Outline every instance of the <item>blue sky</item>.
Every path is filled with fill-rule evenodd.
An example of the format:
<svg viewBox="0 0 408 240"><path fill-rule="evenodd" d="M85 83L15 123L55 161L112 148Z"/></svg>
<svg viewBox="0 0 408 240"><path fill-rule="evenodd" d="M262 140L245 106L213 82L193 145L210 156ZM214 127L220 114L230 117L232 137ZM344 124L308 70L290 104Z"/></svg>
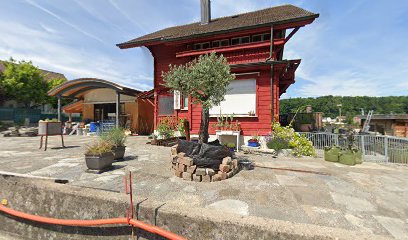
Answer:
<svg viewBox="0 0 408 240"><path fill-rule="evenodd" d="M148 50L143 48L121 50L114 45L166 27L198 21L200 17L199 0L47 0L3 0L0 9L0 59L14 58L18 60L32 60L35 65L41 68L63 73L70 79L81 77L98 77L145 90L152 88L153 68L153 60ZM212 0L212 16L217 17L230 15L288 3L319 13L320 17L314 23L303 28L289 41L285 49L285 59L301 58L302 62L297 72L296 83L290 87L284 97L303 97L329 95L366 95L371 96L408 95L408 1L404 0L387 1L353 0L334 1L320 0L301 0L291 1L269 0Z"/></svg>

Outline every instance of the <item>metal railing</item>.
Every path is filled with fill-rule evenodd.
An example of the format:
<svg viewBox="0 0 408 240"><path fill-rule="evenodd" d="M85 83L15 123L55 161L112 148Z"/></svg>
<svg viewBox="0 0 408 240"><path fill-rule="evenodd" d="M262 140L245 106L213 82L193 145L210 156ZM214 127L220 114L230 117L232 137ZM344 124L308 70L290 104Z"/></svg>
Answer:
<svg viewBox="0 0 408 240"><path fill-rule="evenodd" d="M408 138L401 138L389 136L363 135L354 135L354 145L363 152L363 161L378 162L382 162L399 163L408 164ZM320 133L300 132L303 135L312 142L318 156L323 156L324 152L324 147L340 146L343 147L347 146L347 140L345 140L344 135L328 133Z"/></svg>

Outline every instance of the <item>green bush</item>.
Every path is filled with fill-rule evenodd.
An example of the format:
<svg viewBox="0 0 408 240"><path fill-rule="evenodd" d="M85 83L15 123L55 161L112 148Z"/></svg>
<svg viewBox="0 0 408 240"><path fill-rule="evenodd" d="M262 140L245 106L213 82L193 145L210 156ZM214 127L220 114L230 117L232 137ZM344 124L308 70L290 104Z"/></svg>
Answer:
<svg viewBox="0 0 408 240"><path fill-rule="evenodd" d="M236 144L234 143L227 143L226 146L228 148L235 148L236 146Z"/></svg>
<svg viewBox="0 0 408 240"><path fill-rule="evenodd" d="M273 149L277 151L284 149L289 149L289 142L287 140L279 138L273 138L267 142L267 146L269 149Z"/></svg>
<svg viewBox="0 0 408 240"><path fill-rule="evenodd" d="M309 141L306 137L299 134L294 131L294 129L289 126L283 127L278 123L280 122L275 122L272 127L273 131L270 135L265 138L268 148L276 150L286 149L288 148L292 149L292 154L295 156L316 156L316 153L311 141Z"/></svg>
<svg viewBox="0 0 408 240"><path fill-rule="evenodd" d="M157 126L157 130L161 138L166 139L170 138L174 136L174 127L171 125L170 120L171 119L165 118L167 119L163 119Z"/></svg>
<svg viewBox="0 0 408 240"><path fill-rule="evenodd" d="M177 130L178 130L181 136L185 137L186 135L185 126L184 128L184 123L186 120L187 119L179 118L177 126Z"/></svg>

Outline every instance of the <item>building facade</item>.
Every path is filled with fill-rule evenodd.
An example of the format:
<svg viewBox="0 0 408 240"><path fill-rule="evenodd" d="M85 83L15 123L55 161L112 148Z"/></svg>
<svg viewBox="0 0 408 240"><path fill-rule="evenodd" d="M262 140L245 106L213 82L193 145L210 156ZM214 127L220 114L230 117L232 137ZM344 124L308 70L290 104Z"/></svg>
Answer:
<svg viewBox="0 0 408 240"><path fill-rule="evenodd" d="M202 4L202 22L168 28L119 44L119 48L124 49L136 47L145 47L149 49L154 59L154 128L164 119L172 118L176 119L183 118L190 122L190 133L198 134L201 121L201 107L192 103L192 99L188 96L179 96L163 86L162 73L169 70L169 65L185 64L201 55L215 52L224 56L227 60L236 79L232 81L224 101L210 110L210 134L215 134L214 124L220 114L226 116L234 115L234 121L238 120L241 126L241 134L248 136L256 134L265 135L271 131L271 123L275 117L279 115L279 98L295 80L295 72L301 61L300 59L284 60L283 55L285 45L295 34L300 28L313 22L319 15L291 5L284 5L238 15L215 19L211 19L209 1L200 1L207 4Z"/></svg>

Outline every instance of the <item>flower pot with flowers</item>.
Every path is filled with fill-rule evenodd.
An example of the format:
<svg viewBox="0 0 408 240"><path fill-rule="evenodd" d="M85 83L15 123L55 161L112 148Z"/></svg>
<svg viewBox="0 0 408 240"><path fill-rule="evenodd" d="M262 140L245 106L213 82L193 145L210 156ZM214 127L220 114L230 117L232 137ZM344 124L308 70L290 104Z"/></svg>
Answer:
<svg viewBox="0 0 408 240"><path fill-rule="evenodd" d="M260 146L259 142L260 138L258 135L259 134L256 134L252 136L251 139L248 140L248 146L253 147L258 147Z"/></svg>

